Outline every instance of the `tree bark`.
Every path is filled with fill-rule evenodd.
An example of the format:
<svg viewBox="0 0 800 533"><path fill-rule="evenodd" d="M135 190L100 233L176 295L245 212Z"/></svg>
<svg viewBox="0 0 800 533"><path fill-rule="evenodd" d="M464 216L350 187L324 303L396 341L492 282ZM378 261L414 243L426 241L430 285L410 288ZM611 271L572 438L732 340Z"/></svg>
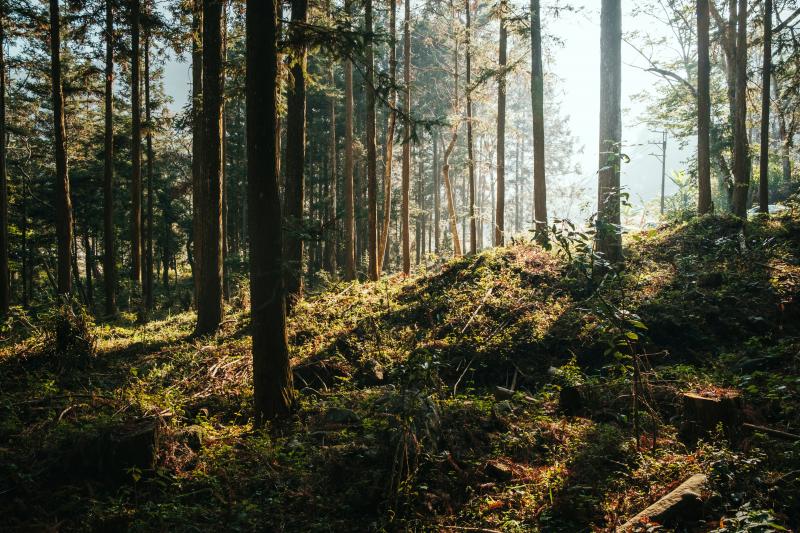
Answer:
<svg viewBox="0 0 800 533"><path fill-rule="evenodd" d="M336 98L332 95L329 99L330 112L330 151L329 186L327 203L328 209L325 248L325 268L335 279L337 272L338 210L337 201L337 171ZM329 65L329 78L332 88L336 88L335 64L332 58ZM333 15L330 0L326 0L327 17L332 20Z"/></svg>
<svg viewBox="0 0 800 533"><path fill-rule="evenodd" d="M72 279L71 274L73 229L72 210L66 148L65 118L60 55L61 40L60 35L60 21L59 0L49 0L50 12L51 83L52 87L56 173L55 193L57 249L57 292L61 295L69 295L72 291Z"/></svg>
<svg viewBox="0 0 800 533"><path fill-rule="evenodd" d="M609 261L616 262L622 259L622 247L620 225L621 104L621 0L602 0L601 17L601 67L600 136L598 187L597 250Z"/></svg>
<svg viewBox="0 0 800 533"><path fill-rule="evenodd" d="M699 187L698 204L698 214L702 215L713 211L711 188L710 161L710 112L711 108L710 91L709 25L709 0L697 0L698 48L698 80L697 84L698 118L698 183Z"/></svg>
<svg viewBox="0 0 800 533"><path fill-rule="evenodd" d="M353 120L354 107L353 96L353 61L348 57L345 63L345 130L344 181L344 201L345 205L344 234L345 279L351 281L356 279L355 222L355 191L354 187ZM352 14L352 6L350 0L346 4L346 9L348 16Z"/></svg>
<svg viewBox="0 0 800 533"><path fill-rule="evenodd" d="M769 206L769 150L770 118L771 94L770 90L772 63L772 16L773 4L772 0L764 0L763 43L762 107L761 112L761 130L759 192L759 212L768 214Z"/></svg>
<svg viewBox="0 0 800 533"><path fill-rule="evenodd" d="M106 49L105 54L104 135L104 248L103 266L105 297L105 314L112 317L117 313L116 290L116 283L117 279L114 225L114 166L113 133L113 84L114 80L113 27L114 17L112 0L106 0L105 7L105 43Z"/></svg>
<svg viewBox="0 0 800 533"><path fill-rule="evenodd" d="M305 72L307 61L307 49L303 41L303 27L307 21L308 0L292 0L292 15L291 40L297 56L291 71L292 82L287 89L286 156L285 168L286 176L285 205L285 246L287 266L286 274L287 307L290 312L296 301L302 297L303 289L303 272L304 238L306 231L303 212L305 197L306 117L306 87Z"/></svg>
<svg viewBox="0 0 800 533"><path fill-rule="evenodd" d="M7 175L6 162L6 108L5 104L6 86L6 74L4 49L5 45L5 23L6 13L5 2L0 1L0 318L4 317L9 311L11 299L10 276L8 258L9 260L9 221Z"/></svg>
<svg viewBox="0 0 800 533"><path fill-rule="evenodd" d="M153 185L153 160L154 156L153 145L153 130L150 93L150 30L146 29L144 51L145 67L144 71L145 79L145 110L147 165L147 208L145 266L145 309L151 312L154 306L154 279L153 224L154 215L153 196L154 192Z"/></svg>
<svg viewBox="0 0 800 533"><path fill-rule="evenodd" d="M404 33L404 105L405 115L402 178L402 254L403 274L410 274L410 224L409 211L411 148L411 121L410 117L411 109L411 41L410 26L411 10L410 6L411 0L405 0Z"/></svg>
<svg viewBox="0 0 800 533"><path fill-rule="evenodd" d="M193 251L192 271L194 283L195 307L199 301L200 286L202 279L202 252L201 223L203 219L204 197L202 185L202 149L203 117L202 113L203 95L203 12L202 0L193 0L192 24L193 28L192 53L192 195L193 217L192 233Z"/></svg>
<svg viewBox="0 0 800 533"><path fill-rule="evenodd" d="M466 17L465 57L466 67L466 115L467 137L467 156L469 191L469 213L470 235L470 254L477 254L477 233L475 213L475 196L476 192L475 185L474 146L473 133L473 126L472 122L473 116L471 76L471 11L470 0L464 0L465 13Z"/></svg>
<svg viewBox="0 0 800 533"><path fill-rule="evenodd" d="M276 128L268 126L277 124L277 22L278 2L274 0L248 0L246 14L246 53L247 71L246 86L248 177L248 225L250 236L250 294L251 304L255 426L261 426L268 420L290 413L294 397L286 330L286 315L283 270L283 241L277 171L276 142Z"/></svg>
<svg viewBox="0 0 800 533"><path fill-rule="evenodd" d="M734 184L732 199L732 212L741 219L746 217L747 204L750 176L750 161L746 123L747 111L747 0L739 0L737 17L738 27L736 47L736 95L735 100L736 106L734 137Z"/></svg>
<svg viewBox="0 0 800 533"><path fill-rule="evenodd" d="M439 254L440 236L440 221L441 201L439 175L439 156L438 152L439 142L439 130L435 129L432 134L433 154L432 153L433 161L432 167L433 175L433 184L434 188L433 195L434 204L433 208L434 244L434 253Z"/></svg>
<svg viewBox="0 0 800 533"><path fill-rule="evenodd" d="M380 247L378 251L378 274L382 272L388 246L389 226L391 218L392 196L392 178L394 138L396 127L397 109L396 73L397 69L396 44L396 0L389 0L390 5L389 30L389 111L388 126L386 134L386 142L384 154L384 179L383 222L380 234Z"/></svg>
<svg viewBox="0 0 800 533"><path fill-rule="evenodd" d="M497 200L494 240L494 246L504 246L505 228L504 224L505 210L505 134L506 112L506 81L507 49L507 31L505 18L507 6L506 0L502 0L500 5L501 15L500 23L499 52L498 99L497 134Z"/></svg>
<svg viewBox="0 0 800 533"><path fill-rule="evenodd" d="M375 102L376 98L374 82L374 47L373 26L373 6L372 0L365 0L365 31L367 35L366 42L366 103L367 107L366 118L367 184L368 208L368 227L367 246L369 279L376 282L379 277L379 269L377 243L377 159L375 139L376 131Z"/></svg>
<svg viewBox="0 0 800 533"><path fill-rule="evenodd" d="M202 161L203 219L200 224L202 257L196 258L200 264L201 280L198 297L196 335L205 335L213 333L218 329L223 317L222 246L222 115L224 80L222 46L222 0L203 0L203 118Z"/></svg>
<svg viewBox="0 0 800 533"><path fill-rule="evenodd" d="M536 237L541 240L547 240L548 221L546 183L545 148L544 107L544 79L542 59L541 13L540 0L531 0L531 34L532 74L531 79L533 146L534 151L533 160L534 214Z"/></svg>
<svg viewBox="0 0 800 533"><path fill-rule="evenodd" d="M131 151L132 165L131 188L131 276L134 286L133 291L138 294L142 280L142 188L141 165L142 153L141 140L141 106L140 83L141 60L140 53L140 27L141 9L140 0L132 0L131 9L131 94L132 132Z"/></svg>

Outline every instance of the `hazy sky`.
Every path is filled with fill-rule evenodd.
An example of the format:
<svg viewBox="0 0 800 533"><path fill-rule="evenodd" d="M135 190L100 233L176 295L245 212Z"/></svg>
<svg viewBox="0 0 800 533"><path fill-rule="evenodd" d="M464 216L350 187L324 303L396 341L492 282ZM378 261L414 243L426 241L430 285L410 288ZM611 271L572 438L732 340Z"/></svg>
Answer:
<svg viewBox="0 0 800 533"><path fill-rule="evenodd" d="M573 0L572 5L584 7L581 13L566 13L557 19L544 20L546 34L557 35L564 44L552 51L552 61L545 67L556 73L563 81L558 85L563 113L570 116L570 123L573 133L585 149L579 157L583 174L564 178L593 187L596 181L596 170L598 163L599 96L600 56L599 0ZM633 96L653 86L658 80L655 75L643 71L644 62L631 47L623 42L623 128L624 152L631 156L631 162L623 166L623 185L630 192L632 203L637 204L659 198L662 162L651 154L660 153L660 147L641 145L652 141L660 141L661 135L650 131L640 123L645 110L642 103L632 101ZM167 92L175 99L174 108L185 106L190 88L189 64L172 60L167 63L165 71ZM632 0L623 0L623 31L627 32L645 26L654 32L665 31L642 16L637 19L631 15L636 3ZM668 139L667 175L682 168L688 154L680 150L676 139ZM667 195L677 188L667 178ZM589 193L588 198L593 199L595 193Z"/></svg>

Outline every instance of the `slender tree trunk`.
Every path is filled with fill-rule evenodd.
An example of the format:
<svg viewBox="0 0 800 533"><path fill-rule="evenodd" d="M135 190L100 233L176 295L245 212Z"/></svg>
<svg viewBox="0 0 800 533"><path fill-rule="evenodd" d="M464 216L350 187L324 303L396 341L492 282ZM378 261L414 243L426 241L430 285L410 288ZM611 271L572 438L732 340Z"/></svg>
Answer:
<svg viewBox="0 0 800 533"><path fill-rule="evenodd" d="M204 198L202 183L203 129L203 116L202 112L203 96L203 0L193 0L192 24L193 28L192 53L192 194L193 214L192 237L194 261L191 262L195 294L195 307L198 304L202 279L202 235L201 225L203 220Z"/></svg>
<svg viewBox="0 0 800 533"><path fill-rule="evenodd" d="M405 120L404 131L405 135L403 149L402 186L402 253L403 273L407 275L410 273L410 228L409 207L411 152L411 122L410 118L411 108L411 44L410 23L411 13L410 0L405 0L404 33L404 100Z"/></svg>
<svg viewBox="0 0 800 533"><path fill-rule="evenodd" d="M86 286L86 295L87 305L91 307L94 303L94 285L93 281L94 259L88 225L84 226L83 242L83 246L85 254Z"/></svg>
<svg viewBox="0 0 800 533"><path fill-rule="evenodd" d="M337 171L336 98L332 95L329 99L330 113L330 164L329 173L330 177L327 204L329 213L327 222L325 248L325 255L326 269L335 279L337 271L338 211L337 200ZM335 64L332 58L329 65L329 78L331 87L336 88ZM331 0L326 0L326 9L328 18L332 21L333 17Z"/></svg>
<svg viewBox="0 0 800 533"><path fill-rule="evenodd" d="M22 276L22 304L25 309L29 308L30 301L29 297L31 284L28 238L28 186L26 173L22 171L22 188L21 193L22 199L22 215L21 226L22 248L21 256Z"/></svg>
<svg viewBox="0 0 800 533"><path fill-rule="evenodd" d="M205 335L213 333L218 329L223 317L222 256L222 116L224 81L222 43L222 0L203 0L203 128L202 159L203 219L200 224L202 257L198 258L198 263L202 263L197 312L196 335Z"/></svg>
<svg viewBox="0 0 800 533"><path fill-rule="evenodd" d="M368 203L368 227L367 246L369 279L376 282L379 277L379 269L377 243L377 158L375 141L376 131L374 71L373 9L372 0L365 0L365 31L367 35L366 42L366 103L367 107L366 118L367 189Z"/></svg>
<svg viewBox="0 0 800 533"><path fill-rule="evenodd" d="M302 297L303 289L303 264L305 227L303 210L305 199L306 105L306 85L305 74L307 59L307 50L302 37L302 26L307 22L308 0L292 0L292 25L291 38L299 58L291 68L291 75L293 83L289 85L287 93L286 155L285 228L285 247L287 264L286 273L287 307L291 311L296 301Z"/></svg>
<svg viewBox="0 0 800 533"><path fill-rule="evenodd" d="M146 235L147 233L145 260L145 284L146 288L145 299L145 309L151 312L154 306L154 280L153 221L154 217L153 202L153 162L154 157L153 146L153 129L150 93L150 29L146 30L144 47L145 61L145 110L147 165L147 212Z"/></svg>
<svg viewBox="0 0 800 533"><path fill-rule="evenodd" d="M248 226L250 234L250 290L251 306L255 426L262 426L266 421L290 413L294 396L288 349L282 251L283 243L275 145L276 141L276 128L267 126L277 124L277 24L278 4L277 0L248 0L246 14L246 68L248 192Z"/></svg>
<svg viewBox="0 0 800 533"><path fill-rule="evenodd" d="M741 218L746 218L747 203L750 175L750 162L746 121L747 113L747 0L739 0L737 18L738 24L736 62L736 108L734 138L734 184L732 202L732 212Z"/></svg>
<svg viewBox="0 0 800 533"><path fill-rule="evenodd" d="M531 30L532 74L531 79L533 142L533 174L535 230L537 238L543 241L547 239L548 216L547 207L544 112L544 76L542 62L541 12L539 0L531 0Z"/></svg>
<svg viewBox="0 0 800 533"><path fill-rule="evenodd" d="M499 59L498 94L497 139L497 201L494 242L494 246L503 246L505 241L505 136L506 114L506 81L507 49L507 37L506 16L507 4L506 0L501 0L500 7L501 12L500 16Z"/></svg>
<svg viewBox="0 0 800 533"><path fill-rule="evenodd" d="M471 51L471 11L470 0L464 0L464 5L466 17L466 44L465 56L466 68L466 106L467 146L467 156L469 191L469 214L470 236L470 254L477 254L477 231L475 213L475 172L474 155L473 126L472 122L473 118L471 67L472 54Z"/></svg>
<svg viewBox="0 0 800 533"><path fill-rule="evenodd" d="M8 195L6 161L6 108L5 104L6 86L5 50L5 23L6 13L5 2L0 1L0 318L4 317L9 311L11 299L11 294L9 264L9 234L8 230L9 224Z"/></svg>
<svg viewBox="0 0 800 533"><path fill-rule="evenodd" d="M345 279L351 281L356 279L355 222L355 192L354 188L353 119L354 108L353 95L353 61L348 57L345 62L345 135L344 174L344 204L345 209L344 220L344 245ZM346 10L349 16L353 13L350 0L346 1Z"/></svg>
<svg viewBox="0 0 800 533"><path fill-rule="evenodd" d="M389 82L390 86L389 93L389 114L384 156L384 187L383 210L383 223L380 235L380 247L378 251L378 270L379 276L383 269L383 263L386 257L389 238L389 226L391 218L392 200L392 178L394 138L396 127L397 109L396 73L397 69L396 44L396 0L389 0L390 5L389 52Z"/></svg>
<svg viewBox="0 0 800 533"><path fill-rule="evenodd" d="M699 187L698 204L698 213L702 215L713 211L711 188L710 157L710 69L709 46L709 0L697 0L698 48L698 141L698 183Z"/></svg>
<svg viewBox="0 0 800 533"><path fill-rule="evenodd" d="M598 186L597 249L609 261L616 262L622 259L622 248L620 226L620 182L621 140L621 0L602 0L601 21L601 64L600 137Z"/></svg>
<svg viewBox="0 0 800 533"><path fill-rule="evenodd" d="M458 222L453 189L450 179L449 172L450 168L449 159L456 145L460 125L460 121L457 117L452 127L452 133L450 142L445 151L443 156L442 175L449 212L449 219L454 255L456 257L462 257L462 251L458 233ZM454 79L453 107L455 116L459 116L459 63L458 42L457 35L454 35L453 51L454 67L453 73Z"/></svg>
<svg viewBox="0 0 800 533"><path fill-rule="evenodd" d="M55 192L57 249L58 262L57 269L57 292L62 295L69 295L72 291L72 280L71 273L73 230L72 207L70 197L70 186L67 162L64 106L60 54L61 41L60 36L60 21L59 0L50 0L50 37L51 59L51 75L53 108L56 174Z"/></svg>
<svg viewBox="0 0 800 533"><path fill-rule="evenodd" d="M132 0L131 11L131 33L132 37L131 52L131 95L132 117L132 141L131 148L132 166L131 189L131 244L132 248L131 257L131 276L134 286L133 290L137 295L142 282L142 192L141 161L142 157L141 136L141 110L140 77L141 68L140 39L141 0Z"/></svg>
<svg viewBox="0 0 800 533"><path fill-rule="evenodd" d="M433 150L433 165L432 165L434 189L433 193L434 201L433 224L434 228L434 253L439 254L440 236L440 227L441 197L440 192L441 186L439 180L439 156L438 152L439 142L439 130L435 129L432 136Z"/></svg>
<svg viewBox="0 0 800 533"><path fill-rule="evenodd" d="M772 0L764 0L764 9L763 38L764 42L762 102L761 117L760 175L759 180L759 212L768 213L769 197L769 153L770 113L771 97L770 88L772 64L772 16L773 4Z"/></svg>
<svg viewBox="0 0 800 533"><path fill-rule="evenodd" d="M104 117L105 121L104 140L104 257L103 266L105 297L105 314L112 317L117 313L116 290L116 282L117 278L114 225L114 162L113 139L113 84L114 80L113 29L114 16L112 0L106 0L105 9L105 44L106 48L105 67L105 74Z"/></svg>

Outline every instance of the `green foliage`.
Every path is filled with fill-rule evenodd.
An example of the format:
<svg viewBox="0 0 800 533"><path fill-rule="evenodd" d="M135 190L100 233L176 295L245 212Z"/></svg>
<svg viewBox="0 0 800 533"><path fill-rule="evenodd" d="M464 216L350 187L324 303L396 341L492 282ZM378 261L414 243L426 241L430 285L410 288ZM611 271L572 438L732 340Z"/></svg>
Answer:
<svg viewBox="0 0 800 533"><path fill-rule="evenodd" d="M68 298L62 298L44 319L46 336L45 343L46 351L64 366L75 365L84 366L95 356L97 340L94 331L93 318L79 302Z"/></svg>

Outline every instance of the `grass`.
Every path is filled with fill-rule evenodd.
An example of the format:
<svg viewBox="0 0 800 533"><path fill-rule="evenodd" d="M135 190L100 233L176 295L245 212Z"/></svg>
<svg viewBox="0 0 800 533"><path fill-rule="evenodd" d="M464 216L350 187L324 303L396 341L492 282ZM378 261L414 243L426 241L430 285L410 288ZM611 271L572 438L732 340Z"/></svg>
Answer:
<svg viewBox="0 0 800 533"><path fill-rule="evenodd" d="M253 531L459 531L609 531L697 471L711 474L715 495L699 531L717 530L721 520L740 528L763 519L798 528L800 447L755 434L732 448L719 436L692 447L677 439L680 417L675 401L680 390L742 389L751 421L798 433L800 326L800 219L792 214L751 223L743 235L734 219L711 216L630 237L626 270L593 288L567 260L526 243L431 267L408 280L396 275L374 284L330 282L300 303L288 324L299 404L293 418L262 431L251 427L250 345L246 309L230 307L224 329L216 338L191 339L193 312L165 312L143 325L132 315L91 326L97 353L80 365L66 364L46 343L47 321L16 320L0 350L0 510L8 530ZM630 408L630 359L607 356L619 317L643 323L630 347L645 366L646 392L654 410L640 412L642 435L637 447ZM559 389L580 383L597 392L582 416L566 416L559 407ZM118 447L146 421L158 427L154 458ZM511 396L496 387L516 390Z"/></svg>

